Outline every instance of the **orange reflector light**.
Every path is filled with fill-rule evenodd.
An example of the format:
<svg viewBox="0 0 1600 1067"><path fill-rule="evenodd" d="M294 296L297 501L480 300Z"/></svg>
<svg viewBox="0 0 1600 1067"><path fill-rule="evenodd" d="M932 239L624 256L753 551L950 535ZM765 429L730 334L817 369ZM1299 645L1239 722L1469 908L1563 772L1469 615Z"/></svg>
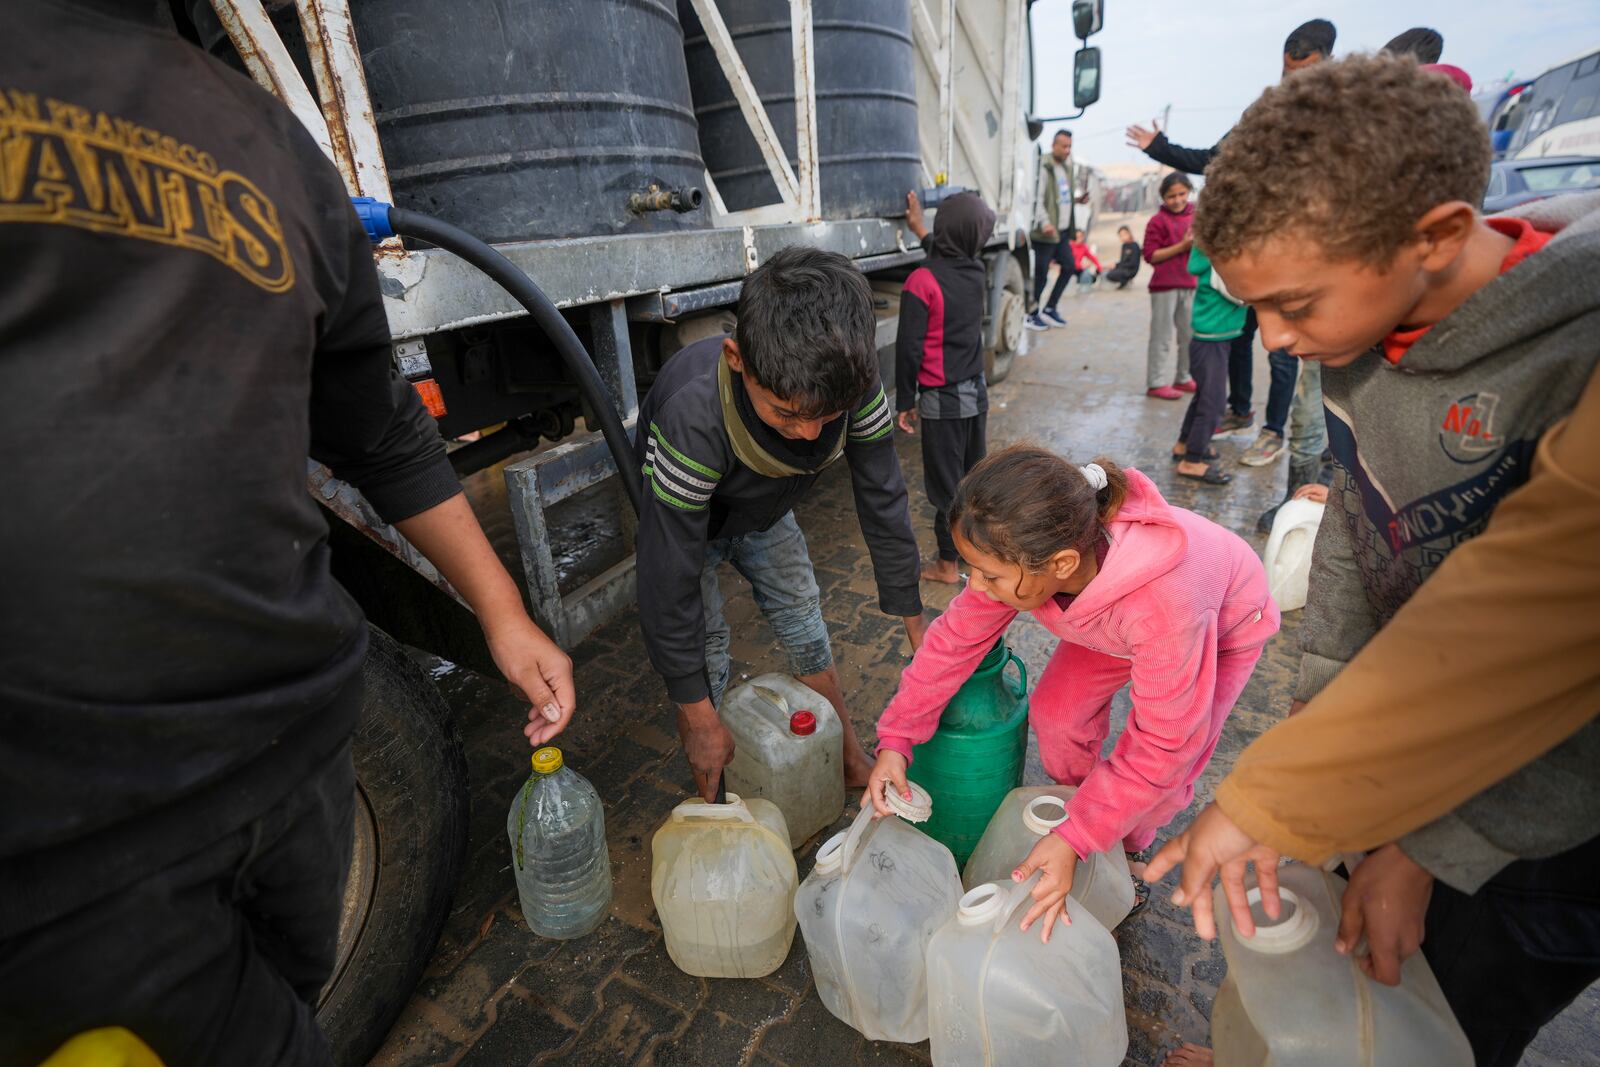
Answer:
<svg viewBox="0 0 1600 1067"><path fill-rule="evenodd" d="M425 378L412 383L430 415L437 419L446 415L447 409L440 388L435 380L431 378Z"/></svg>

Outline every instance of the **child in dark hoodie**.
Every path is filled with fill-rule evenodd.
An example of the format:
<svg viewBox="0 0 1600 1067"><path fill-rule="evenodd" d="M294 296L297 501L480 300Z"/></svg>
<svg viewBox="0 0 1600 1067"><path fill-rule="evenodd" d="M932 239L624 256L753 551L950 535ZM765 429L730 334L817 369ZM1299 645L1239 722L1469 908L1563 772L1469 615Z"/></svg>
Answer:
<svg viewBox="0 0 1600 1067"><path fill-rule="evenodd" d="M937 558L920 572L924 580L959 584L958 556L946 518L958 483L986 453L987 390L984 378L983 321L987 299L986 270L978 255L994 229L995 214L977 193L960 193L945 199L937 211L931 234L923 226L920 206L909 196L908 226L921 238L929 259L908 277L902 292L896 348L896 404L898 425L906 433L915 434L918 416L922 419L922 449L925 491L934 508Z"/></svg>
<svg viewBox="0 0 1600 1067"><path fill-rule="evenodd" d="M1119 289L1125 289L1139 271L1142 254L1141 246L1134 240L1132 230L1126 226L1120 226L1117 232L1122 242L1119 262L1106 273L1106 280L1116 284Z"/></svg>

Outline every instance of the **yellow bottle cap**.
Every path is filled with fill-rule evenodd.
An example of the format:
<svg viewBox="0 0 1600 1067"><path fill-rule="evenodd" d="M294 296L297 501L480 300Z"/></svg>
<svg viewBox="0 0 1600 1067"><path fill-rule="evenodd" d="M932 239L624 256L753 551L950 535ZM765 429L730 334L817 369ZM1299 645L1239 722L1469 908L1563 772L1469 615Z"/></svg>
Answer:
<svg viewBox="0 0 1600 1067"><path fill-rule="evenodd" d="M532 767L535 772L543 774L552 774L563 766L564 761L560 748L546 746L534 751L532 758Z"/></svg>

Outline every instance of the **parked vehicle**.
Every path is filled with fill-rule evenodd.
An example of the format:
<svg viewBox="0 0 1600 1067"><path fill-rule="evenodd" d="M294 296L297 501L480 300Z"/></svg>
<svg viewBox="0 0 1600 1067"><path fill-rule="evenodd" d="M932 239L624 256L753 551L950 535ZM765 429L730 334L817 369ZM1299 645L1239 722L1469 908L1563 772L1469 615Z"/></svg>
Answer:
<svg viewBox="0 0 1600 1067"><path fill-rule="evenodd" d="M1490 179L1483 204L1485 214L1493 214L1529 202L1565 193L1600 189L1600 156L1562 156L1558 157L1524 158L1497 161L1491 165Z"/></svg>
<svg viewBox="0 0 1600 1067"><path fill-rule="evenodd" d="M1478 89L1473 95L1473 99L1489 129L1494 160L1503 157L1525 113L1520 106L1524 99L1523 94L1533 82L1526 80L1500 79Z"/></svg>
<svg viewBox="0 0 1600 1067"><path fill-rule="evenodd" d="M1512 120L1516 127L1505 152L1508 157L1521 158L1600 154L1600 50L1591 46L1575 58L1551 68L1532 82L1518 97Z"/></svg>

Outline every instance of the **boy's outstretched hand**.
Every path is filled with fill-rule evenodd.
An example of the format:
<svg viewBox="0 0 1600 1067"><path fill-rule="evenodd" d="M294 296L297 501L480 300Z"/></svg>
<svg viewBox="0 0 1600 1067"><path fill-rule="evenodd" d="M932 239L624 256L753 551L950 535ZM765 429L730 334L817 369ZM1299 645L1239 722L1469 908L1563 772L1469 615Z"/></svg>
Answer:
<svg viewBox="0 0 1600 1067"><path fill-rule="evenodd" d="M1356 961L1367 976L1387 986L1399 985L1402 963L1420 949L1433 882L1432 876L1394 844L1386 845L1369 855L1355 867L1343 897L1341 918L1335 948L1346 956L1357 950L1364 934L1369 950Z"/></svg>
<svg viewBox="0 0 1600 1067"><path fill-rule="evenodd" d="M1213 879L1220 873L1235 930L1243 937L1254 937L1255 929L1243 882L1248 865L1254 862L1265 913L1276 920L1281 910L1277 877L1278 852L1249 838L1215 803L1207 806L1187 829L1163 845L1146 867L1143 878L1153 884L1175 867L1182 866L1180 886L1171 897L1172 904L1191 909L1196 933L1208 941L1216 936L1211 887Z"/></svg>
<svg viewBox="0 0 1600 1067"><path fill-rule="evenodd" d="M1024 860L1012 873L1014 883L1025 882L1036 870L1043 873L1031 892L1034 903L1021 922L1020 929L1026 931L1041 915L1045 920L1040 934L1042 942L1048 943L1055 924L1058 919L1070 926L1070 920L1065 913L1065 902L1073 883L1078 858L1072 847L1058 834L1051 832L1045 834Z"/></svg>
<svg viewBox="0 0 1600 1067"><path fill-rule="evenodd" d="M1130 125L1125 132L1128 145L1143 150L1147 149L1159 132L1160 128L1159 123L1152 118L1150 129L1137 124Z"/></svg>

